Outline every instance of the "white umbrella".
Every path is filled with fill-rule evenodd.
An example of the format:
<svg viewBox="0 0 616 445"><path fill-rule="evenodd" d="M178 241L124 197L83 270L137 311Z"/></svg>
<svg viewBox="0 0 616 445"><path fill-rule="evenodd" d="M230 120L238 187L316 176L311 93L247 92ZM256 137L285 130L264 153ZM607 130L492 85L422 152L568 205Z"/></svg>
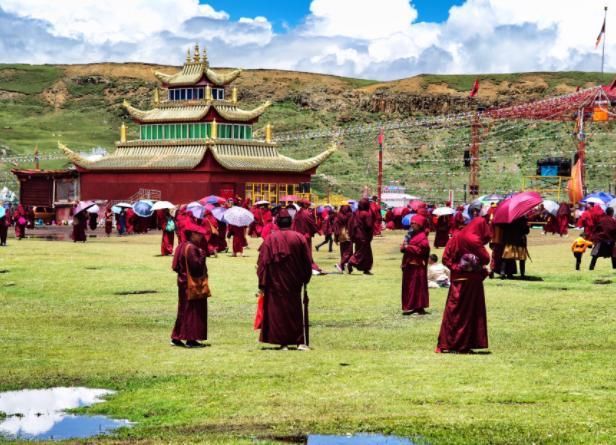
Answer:
<svg viewBox="0 0 616 445"><path fill-rule="evenodd" d="M94 206L88 208L87 211L89 213L99 213L100 209L98 205L94 205Z"/></svg>
<svg viewBox="0 0 616 445"><path fill-rule="evenodd" d="M91 207L97 205L92 201L80 201L76 207L75 208L73 213L76 215L77 214Z"/></svg>
<svg viewBox="0 0 616 445"><path fill-rule="evenodd" d="M591 203L592 202L593 204L601 206L602 209L605 210L607 206L604 201L600 198L597 198L593 196L585 200L587 204Z"/></svg>
<svg viewBox="0 0 616 445"><path fill-rule="evenodd" d="M544 200L543 203L544 209L548 212L553 215L557 214L559 208L559 204L554 201L550 200Z"/></svg>
<svg viewBox="0 0 616 445"><path fill-rule="evenodd" d="M614 208L616 211L616 198L612 200L608 203L608 207Z"/></svg>
<svg viewBox="0 0 616 445"><path fill-rule="evenodd" d="M205 212L205 206L204 206L200 203L198 201L194 201L194 202L189 203L186 208L188 212L192 213L195 218L203 218L203 216Z"/></svg>
<svg viewBox="0 0 616 445"><path fill-rule="evenodd" d="M157 201L152 207L152 211L167 209L173 209L177 206L168 201Z"/></svg>
<svg viewBox="0 0 616 445"><path fill-rule="evenodd" d="M254 220L254 215L249 211L241 207L235 206L227 210L224 214L224 221L235 226L240 227L245 227L251 224Z"/></svg>
<svg viewBox="0 0 616 445"><path fill-rule="evenodd" d="M260 200L255 203L255 205L269 205L270 203L269 201L265 200Z"/></svg>
<svg viewBox="0 0 616 445"><path fill-rule="evenodd" d="M434 209L433 214L433 215L440 216L448 215L452 215L456 212L453 208L447 207L441 207Z"/></svg>
<svg viewBox="0 0 616 445"><path fill-rule="evenodd" d="M223 207L216 207L211 210L212 215L219 221L223 221L225 212L226 212L227 208Z"/></svg>
<svg viewBox="0 0 616 445"><path fill-rule="evenodd" d="M132 208L132 205L130 203L122 202L121 203L115 204L114 207L123 208Z"/></svg>

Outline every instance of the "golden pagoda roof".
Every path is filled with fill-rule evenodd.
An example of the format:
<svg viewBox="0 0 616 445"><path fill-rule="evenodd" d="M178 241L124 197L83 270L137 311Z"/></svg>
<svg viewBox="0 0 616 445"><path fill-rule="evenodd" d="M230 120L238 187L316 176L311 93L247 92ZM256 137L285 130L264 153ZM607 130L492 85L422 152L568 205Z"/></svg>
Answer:
<svg viewBox="0 0 616 445"><path fill-rule="evenodd" d="M311 158L302 160L296 160L279 154L275 144L258 141L234 140L216 140L209 139L205 140L134 141L123 143L117 143L115 152L97 160L87 160L59 142L59 147L74 165L87 170L184 170L196 168L203 159L208 150L219 164L228 170L251 171L299 172L306 171L316 167L330 157L337 148L333 143L330 148Z"/></svg>
<svg viewBox="0 0 616 445"><path fill-rule="evenodd" d="M144 123L175 122L192 122L199 121L205 117L212 107L223 118L230 121L247 122L259 117L272 103L268 101L252 110L243 110L234 105L226 103L217 103L213 101L203 102L199 104L183 105L175 106L169 103L150 110L141 110L131 106L129 102L125 100L123 105L132 117Z"/></svg>
<svg viewBox="0 0 616 445"><path fill-rule="evenodd" d="M209 68L207 62L186 62L181 71L175 74L166 74L159 72L154 72L154 74L160 81L169 86L175 87L184 86L190 86L194 85L201 80L204 75L211 83L217 86L223 86L230 83L239 77L241 70L237 69L227 73L219 73Z"/></svg>

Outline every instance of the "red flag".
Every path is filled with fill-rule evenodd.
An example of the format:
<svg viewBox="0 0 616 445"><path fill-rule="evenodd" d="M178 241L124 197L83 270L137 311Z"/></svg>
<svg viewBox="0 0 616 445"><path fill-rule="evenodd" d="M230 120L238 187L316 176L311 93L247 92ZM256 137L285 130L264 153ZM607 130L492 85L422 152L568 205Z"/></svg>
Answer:
<svg viewBox="0 0 616 445"><path fill-rule="evenodd" d="M478 93L479 89L479 80L477 79L475 79L473 86L469 94L470 99L471 98L475 96Z"/></svg>
<svg viewBox="0 0 616 445"><path fill-rule="evenodd" d="M605 18L600 32L597 38L595 48L596 49L599 45L605 33L605 29L606 25Z"/></svg>
<svg viewBox="0 0 616 445"><path fill-rule="evenodd" d="M384 130L382 127L378 136L378 143L381 147L383 145L384 141Z"/></svg>

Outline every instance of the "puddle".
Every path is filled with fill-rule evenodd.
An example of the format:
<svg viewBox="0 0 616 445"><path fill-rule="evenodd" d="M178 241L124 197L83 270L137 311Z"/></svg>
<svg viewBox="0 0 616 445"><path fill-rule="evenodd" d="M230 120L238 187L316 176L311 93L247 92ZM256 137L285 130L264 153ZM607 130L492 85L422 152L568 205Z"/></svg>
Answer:
<svg viewBox="0 0 616 445"><path fill-rule="evenodd" d="M132 295L151 294L155 294L159 292L156 290L135 290L133 291L123 291L115 292L114 295Z"/></svg>
<svg viewBox="0 0 616 445"><path fill-rule="evenodd" d="M0 412L5 413L7 417L0 421L0 436L31 440L59 440L75 438L86 438L109 433L118 428L130 426L130 422L126 420L117 420L98 415L93 416L66 414L64 410L88 406L105 401L102 397L115 393L108 390L77 387L73 388L60 387L56 388L33 390L25 390L0 393Z"/></svg>
<svg viewBox="0 0 616 445"><path fill-rule="evenodd" d="M309 435L305 443L308 445L413 445L413 443L410 439L396 436L389 436L377 434L357 434L353 435Z"/></svg>

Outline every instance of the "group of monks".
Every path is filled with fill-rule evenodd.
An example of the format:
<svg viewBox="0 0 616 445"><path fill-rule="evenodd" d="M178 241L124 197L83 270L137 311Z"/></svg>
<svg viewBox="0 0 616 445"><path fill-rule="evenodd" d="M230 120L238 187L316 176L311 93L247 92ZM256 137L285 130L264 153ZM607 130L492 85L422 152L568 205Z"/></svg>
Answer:
<svg viewBox="0 0 616 445"><path fill-rule="evenodd" d="M20 240L26 237L26 229L29 225L31 228L34 224L34 213L32 208L27 208L19 203L16 208L10 208L12 207L5 208L5 213L0 219L0 246L6 246L9 227L14 226L16 239Z"/></svg>

